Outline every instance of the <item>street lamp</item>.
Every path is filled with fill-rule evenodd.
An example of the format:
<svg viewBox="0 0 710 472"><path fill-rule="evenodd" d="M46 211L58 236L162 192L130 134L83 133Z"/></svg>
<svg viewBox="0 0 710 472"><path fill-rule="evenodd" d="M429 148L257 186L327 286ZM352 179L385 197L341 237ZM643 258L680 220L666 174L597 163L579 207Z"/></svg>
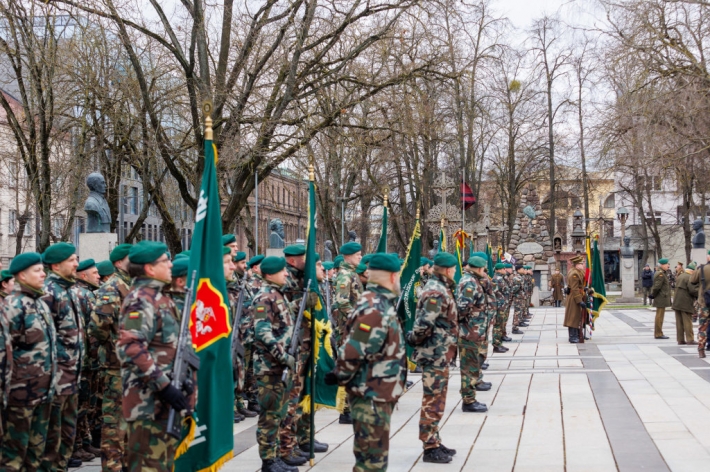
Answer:
<svg viewBox="0 0 710 472"><path fill-rule="evenodd" d="M573 213L573 230L571 234L572 240L573 250L580 254L584 249L584 245L585 239L587 235L583 228L584 215L582 213L579 208Z"/></svg>
<svg viewBox="0 0 710 472"><path fill-rule="evenodd" d="M617 209L617 217L620 222L621 226L621 231L620 246L622 246L625 235L625 225L627 220L629 216L629 211L625 207L621 207Z"/></svg>
<svg viewBox="0 0 710 472"><path fill-rule="evenodd" d="M476 244L478 237L478 235L476 231L473 231L472 236L473 252L476 252L476 248L477 248Z"/></svg>

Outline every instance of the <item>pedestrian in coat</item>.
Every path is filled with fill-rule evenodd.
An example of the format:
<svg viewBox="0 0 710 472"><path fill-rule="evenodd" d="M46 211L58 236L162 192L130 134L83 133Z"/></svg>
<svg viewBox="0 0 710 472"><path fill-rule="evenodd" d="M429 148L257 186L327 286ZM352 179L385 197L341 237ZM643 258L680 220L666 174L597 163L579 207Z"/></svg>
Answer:
<svg viewBox="0 0 710 472"><path fill-rule="evenodd" d="M669 266L668 259L663 258L658 261L660 269L655 273L651 290L651 296L653 300L653 305L656 309L654 332L655 339L669 339L663 334L662 327L666 308L671 306L671 291L670 282L667 273Z"/></svg>
<svg viewBox="0 0 710 472"><path fill-rule="evenodd" d="M708 323L710 319L709 311L710 309L705 302L704 296L704 292L710 288L710 251L708 251L707 259L707 263L699 266L692 274L690 282L698 285L698 292L697 303L700 308L699 317L698 346L699 358L706 358L705 349L706 347Z"/></svg>
<svg viewBox="0 0 710 472"><path fill-rule="evenodd" d="M585 261L582 256L577 256L571 259L574 268L568 272L567 283L569 290L566 302L565 311L564 326L568 328L569 338L569 343L578 343L581 334L579 329L583 327L583 315L586 309L584 288L585 284L584 275Z"/></svg>
<svg viewBox="0 0 710 472"><path fill-rule="evenodd" d="M698 290L697 285L690 282L691 276L695 268L695 263L688 264L688 269L679 274L676 279L676 291L672 306L675 312L677 337L677 341L679 345L688 344L695 344L693 333L692 315L694 311L694 302L697 298L697 294Z"/></svg>
<svg viewBox="0 0 710 472"><path fill-rule="evenodd" d="M555 273L551 277L549 285L550 289L554 292L552 294L555 307L560 307L563 299L564 278L559 269L555 269Z"/></svg>
<svg viewBox="0 0 710 472"><path fill-rule="evenodd" d="M650 298L651 289L653 285L653 272L650 268L649 264L646 264L641 274L641 282L644 300L643 305L647 305L647 302Z"/></svg>

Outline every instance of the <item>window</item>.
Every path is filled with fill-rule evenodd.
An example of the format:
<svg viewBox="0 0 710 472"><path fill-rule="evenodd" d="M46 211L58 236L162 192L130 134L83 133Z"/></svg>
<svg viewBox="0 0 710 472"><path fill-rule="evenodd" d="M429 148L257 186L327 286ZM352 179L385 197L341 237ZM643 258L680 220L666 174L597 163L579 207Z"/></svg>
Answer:
<svg viewBox="0 0 710 472"><path fill-rule="evenodd" d="M16 210L9 210L8 217L8 233L12 235L16 234L17 232L17 214Z"/></svg>
<svg viewBox="0 0 710 472"><path fill-rule="evenodd" d="M615 194L611 194L605 199L604 204L604 208L611 209L615 208Z"/></svg>
<svg viewBox="0 0 710 472"><path fill-rule="evenodd" d="M612 220L604 220L603 223L604 232L604 236L609 238L614 237L614 221Z"/></svg>
<svg viewBox="0 0 710 472"><path fill-rule="evenodd" d="M649 220L655 220L658 225L662 224L662 212L658 211L654 211L656 212L646 212L646 218Z"/></svg>
<svg viewBox="0 0 710 472"><path fill-rule="evenodd" d="M647 190L654 191L658 191L662 190L662 177L658 176L638 176L638 184L642 189Z"/></svg>
<svg viewBox="0 0 710 472"><path fill-rule="evenodd" d="M130 187L130 200L129 204L130 208L130 214L137 215L139 214L138 207L138 188L136 187Z"/></svg>
<svg viewBox="0 0 710 472"><path fill-rule="evenodd" d="M60 237L63 230L64 229L65 221L63 217L57 217L53 219L52 224L52 233L55 237L59 238Z"/></svg>
<svg viewBox="0 0 710 472"><path fill-rule="evenodd" d="M8 177L8 187L16 187L19 179L19 166L18 162L13 161L8 163L9 176Z"/></svg>

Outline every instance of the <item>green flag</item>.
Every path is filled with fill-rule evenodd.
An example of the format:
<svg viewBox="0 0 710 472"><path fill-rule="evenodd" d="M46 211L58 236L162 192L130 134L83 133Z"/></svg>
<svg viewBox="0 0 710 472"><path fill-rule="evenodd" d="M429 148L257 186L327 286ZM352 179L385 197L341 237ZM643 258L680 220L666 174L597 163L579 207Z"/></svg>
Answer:
<svg viewBox="0 0 710 472"><path fill-rule="evenodd" d="M315 309L315 323L311 323L311 337L317 341L311 344L312 351L309 364L315 371L314 377L311 370L307 373L301 405L306 413L311 412L313 407L324 406L335 408L338 386L326 385L324 380L325 374L336 368L330 340L333 329L328 317L316 277L316 212L315 186L312 179L309 183L308 222L306 241L306 258L304 272L304 285L311 281L310 291L318 294L318 303ZM314 318L308 309L303 315L310 320Z"/></svg>
<svg viewBox="0 0 710 472"><path fill-rule="evenodd" d="M382 226L381 234L377 248L376 253L387 253L387 239L388 217L387 198L385 195L385 200L383 209Z"/></svg>
<svg viewBox="0 0 710 472"><path fill-rule="evenodd" d="M487 268L488 272L488 275L492 277L494 273L494 265L492 257L492 248L490 244L491 243L487 243L486 250L486 254L488 258Z"/></svg>
<svg viewBox="0 0 710 472"><path fill-rule="evenodd" d="M233 433L234 384L232 376L231 336L232 330L223 264L220 204L216 174L217 151L212 141L211 120L207 119L205 133L205 162L196 214L188 274L196 270L195 298L185 303L192 303L190 329L195 350L200 359L200 367L198 373L198 402L196 406L196 432L186 451L179 447L174 470L187 472L207 470L216 471L233 456L234 439Z"/></svg>
<svg viewBox="0 0 710 472"><path fill-rule="evenodd" d="M404 329L404 333L412 330L415 318L417 301L415 293L415 289L420 283L420 276L419 269L421 265L421 232L419 219L417 218L414 229L400 274L401 295L397 308L398 316ZM407 358L411 360L412 348L408 343L406 349Z"/></svg>
<svg viewBox="0 0 710 472"><path fill-rule="evenodd" d="M598 246L597 240L595 238L593 245L593 249L591 275L591 286L594 290L592 313L595 320L599 315L608 301L606 297L604 278Z"/></svg>
<svg viewBox="0 0 710 472"><path fill-rule="evenodd" d="M458 238L454 238L456 239L455 244L455 254L457 261L456 267L456 271L454 275L454 280L457 285L462 276L462 249Z"/></svg>
<svg viewBox="0 0 710 472"><path fill-rule="evenodd" d="M447 244L444 226L442 225L440 229L439 238L439 250L444 252L448 252L447 249Z"/></svg>

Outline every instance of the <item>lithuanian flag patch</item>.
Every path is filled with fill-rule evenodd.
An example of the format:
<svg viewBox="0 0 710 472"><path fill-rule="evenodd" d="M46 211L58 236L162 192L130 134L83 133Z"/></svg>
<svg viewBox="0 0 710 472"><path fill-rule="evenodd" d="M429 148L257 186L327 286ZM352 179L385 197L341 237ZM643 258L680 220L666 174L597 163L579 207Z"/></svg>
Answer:
<svg viewBox="0 0 710 472"><path fill-rule="evenodd" d="M258 306L256 311L260 313L265 311L265 307L263 306Z"/></svg>
<svg viewBox="0 0 710 472"><path fill-rule="evenodd" d="M361 331L369 333L370 332L372 328L368 325L363 323L360 323L359 328Z"/></svg>
<svg viewBox="0 0 710 472"><path fill-rule="evenodd" d="M140 312L136 311L129 313L129 319L138 319L140 316Z"/></svg>

